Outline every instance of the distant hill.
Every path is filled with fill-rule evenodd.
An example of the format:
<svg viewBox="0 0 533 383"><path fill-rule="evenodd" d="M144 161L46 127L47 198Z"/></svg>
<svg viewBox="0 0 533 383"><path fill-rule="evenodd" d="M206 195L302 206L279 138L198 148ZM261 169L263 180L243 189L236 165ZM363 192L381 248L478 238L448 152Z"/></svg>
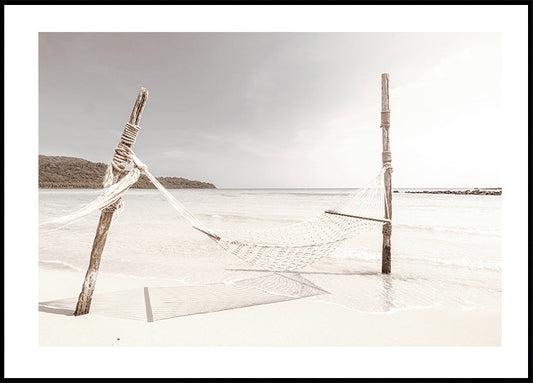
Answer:
<svg viewBox="0 0 533 383"><path fill-rule="evenodd" d="M39 188L50 189L97 189L102 187L102 180L108 164L97 162L97 163L79 158L72 157L39 155ZM216 188L214 184L199 181L191 180L179 177L156 177L164 187L171 189L194 188ZM131 188L151 189L155 188L146 176L142 174L138 181Z"/></svg>

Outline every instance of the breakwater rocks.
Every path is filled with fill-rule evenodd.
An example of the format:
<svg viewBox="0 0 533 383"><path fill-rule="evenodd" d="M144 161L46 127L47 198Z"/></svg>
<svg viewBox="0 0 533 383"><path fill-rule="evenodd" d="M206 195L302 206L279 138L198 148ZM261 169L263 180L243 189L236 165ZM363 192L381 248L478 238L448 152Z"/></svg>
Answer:
<svg viewBox="0 0 533 383"><path fill-rule="evenodd" d="M468 195L502 195L502 188L487 189L483 189L475 188L474 189L460 190L418 190L416 191L412 190L402 191L394 190L394 193L401 193L422 194L445 194Z"/></svg>

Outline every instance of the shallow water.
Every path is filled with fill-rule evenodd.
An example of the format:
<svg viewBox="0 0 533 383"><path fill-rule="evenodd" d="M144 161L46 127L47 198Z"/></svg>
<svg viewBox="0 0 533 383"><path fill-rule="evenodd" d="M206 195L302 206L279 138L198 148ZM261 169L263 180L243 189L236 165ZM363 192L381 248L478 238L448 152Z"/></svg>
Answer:
<svg viewBox="0 0 533 383"><path fill-rule="evenodd" d="M358 235L343 244L330 256L296 273L286 273L306 280L329 293L306 298L345 306L351 309L368 312L382 312L440 305L467 309L497 307L501 297L501 196L488 196L393 193L392 275L381 275L381 228ZM220 284L266 274L225 251L209 238L190 227L167 203L156 190L129 190L124 198L125 209L113 224L102 259L100 271L137 277L172 279L179 285ZM314 216L335 205L352 191L347 189L236 190L220 189L170 190L174 196L210 227L224 229L259 229L294 223ZM41 226L39 245L39 260L42 267L67 268L86 271L98 218L97 213L52 232ZM39 195L40 222L69 213L98 196L98 190L40 190Z"/></svg>

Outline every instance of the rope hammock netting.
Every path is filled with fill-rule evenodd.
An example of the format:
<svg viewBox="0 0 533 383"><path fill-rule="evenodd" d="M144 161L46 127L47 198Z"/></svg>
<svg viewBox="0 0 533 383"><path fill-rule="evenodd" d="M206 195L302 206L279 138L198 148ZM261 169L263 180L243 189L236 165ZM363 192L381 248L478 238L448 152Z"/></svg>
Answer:
<svg viewBox="0 0 533 383"><path fill-rule="evenodd" d="M122 196L140 177L143 172L175 210L195 228L219 244L222 248L256 266L273 271L287 271L300 269L332 253L341 243L357 234L380 226L387 227L390 220L383 218L386 201L383 177L386 170L390 168L388 162L381 170L377 176L364 187L357 190L336 206L311 219L298 223L265 230L249 231L220 230L209 228L180 203L150 172L145 164L140 161L130 148L120 142L115 151L115 155L106 172L103 183L104 188L100 196L74 213L45 222L41 224L67 224L98 210L114 211L123 207ZM121 140L131 141L129 132L136 133L140 127L128 123ZM126 165L131 161L134 167L120 180L118 175L125 171Z"/></svg>

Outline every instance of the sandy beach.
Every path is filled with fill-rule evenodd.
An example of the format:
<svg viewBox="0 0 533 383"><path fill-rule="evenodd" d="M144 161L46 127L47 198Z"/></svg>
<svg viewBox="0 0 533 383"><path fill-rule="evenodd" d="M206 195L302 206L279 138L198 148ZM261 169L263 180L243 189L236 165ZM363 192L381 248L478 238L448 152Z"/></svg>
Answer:
<svg viewBox="0 0 533 383"><path fill-rule="evenodd" d="M425 195L401 193L396 196L397 218L394 230L393 272L388 278L381 274L381 229L361 233L340 246L334 254L293 273L275 273L255 267L221 248L176 217L156 191L130 190L126 200L128 207L113 226L103 257L90 315L79 317L72 316L84 278L96 217L89 217L61 230L39 233L39 291L40 345L169 346L283 346L501 346L501 269L500 196ZM238 229L270 227L287 224L287 218L304 220L343 195L344 190L197 190L173 190L175 194L195 209L209 224ZM94 192L84 190L70 191L40 191L40 211L42 219L57 216L59 208L67 211L94 198Z"/></svg>
<svg viewBox="0 0 533 383"><path fill-rule="evenodd" d="M111 317L99 314L91 314L80 317L39 310L39 345L44 346L266 346L452 346L501 346L501 311L499 306L491 310L465 310L445 308L415 309L386 313L361 313L337 305L311 301L304 299L175 318L152 322ZM84 273L65 270L49 270L41 267L39 283L39 302L61 298L78 296ZM109 291L115 291L138 287L171 285L173 281L140 279L101 273L98 280L96 294Z"/></svg>

